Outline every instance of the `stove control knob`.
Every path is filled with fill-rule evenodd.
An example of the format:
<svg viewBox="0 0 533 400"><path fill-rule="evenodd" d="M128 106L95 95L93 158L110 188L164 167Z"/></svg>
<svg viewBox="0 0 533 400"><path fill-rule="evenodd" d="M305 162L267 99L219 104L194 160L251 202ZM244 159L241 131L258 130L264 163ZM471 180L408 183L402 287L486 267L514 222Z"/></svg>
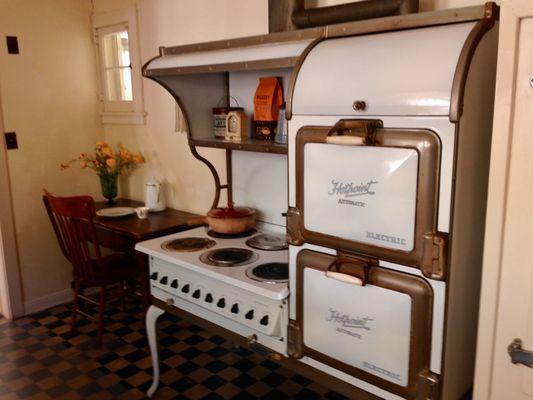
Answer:
<svg viewBox="0 0 533 400"><path fill-rule="evenodd" d="M188 284L187 284L183 286L182 291L184 293L189 293L190 289L190 285Z"/></svg>
<svg viewBox="0 0 533 400"><path fill-rule="evenodd" d="M232 313L237 314L239 313L239 307L237 303L236 303L232 305L231 310Z"/></svg>
<svg viewBox="0 0 533 400"><path fill-rule="evenodd" d="M168 281L168 277L166 276L164 276L164 278L163 276L159 282L164 285L167 285Z"/></svg>
<svg viewBox="0 0 533 400"><path fill-rule="evenodd" d="M196 289L193 293L192 296L193 298L198 299L200 298L201 294L200 289Z"/></svg>
<svg viewBox="0 0 533 400"><path fill-rule="evenodd" d="M150 279L153 280L157 280L158 278L158 272L154 272L150 275Z"/></svg>
<svg viewBox="0 0 533 400"><path fill-rule="evenodd" d="M268 315L266 315L262 317L260 321L260 324L264 326L268 325L269 321L269 319Z"/></svg>
<svg viewBox="0 0 533 400"><path fill-rule="evenodd" d="M178 288L178 280L176 279L174 279L171 284L170 286L175 289Z"/></svg>
<svg viewBox="0 0 533 400"><path fill-rule="evenodd" d="M205 302L210 303L214 302L213 301L213 297L211 293L208 293L205 297Z"/></svg>
<svg viewBox="0 0 533 400"><path fill-rule="evenodd" d="M222 308L224 308L226 304L225 305L225 300L224 298L220 298L217 303L217 307Z"/></svg>
<svg viewBox="0 0 533 400"><path fill-rule="evenodd" d="M250 310L245 314L245 318L249 320L252 320L254 316L254 310L252 310L254 309Z"/></svg>

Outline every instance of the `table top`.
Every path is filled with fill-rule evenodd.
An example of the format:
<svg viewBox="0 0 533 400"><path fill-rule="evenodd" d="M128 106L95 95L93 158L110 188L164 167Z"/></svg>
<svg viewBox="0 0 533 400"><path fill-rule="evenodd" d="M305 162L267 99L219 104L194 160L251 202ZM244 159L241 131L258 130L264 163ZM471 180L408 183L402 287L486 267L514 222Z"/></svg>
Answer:
<svg viewBox="0 0 533 400"><path fill-rule="evenodd" d="M95 217L95 225L129 236L136 240L143 240L192 228L199 225L188 225L189 219L200 217L199 215L183 211L168 208L162 211L150 213L147 219L139 219L136 214L118 218ZM119 198L113 206L122 207L139 207L144 206L144 203L132 200ZM109 207L104 200L100 202L95 202L95 208L97 210Z"/></svg>

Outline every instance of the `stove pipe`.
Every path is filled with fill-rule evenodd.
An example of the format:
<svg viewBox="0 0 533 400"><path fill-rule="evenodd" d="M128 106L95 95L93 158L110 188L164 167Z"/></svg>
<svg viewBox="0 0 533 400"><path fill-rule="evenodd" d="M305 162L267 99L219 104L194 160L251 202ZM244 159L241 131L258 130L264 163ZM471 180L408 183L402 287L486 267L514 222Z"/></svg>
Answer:
<svg viewBox="0 0 533 400"><path fill-rule="evenodd" d="M383 17L385 16L406 14L418 12L419 6L419 0L368 0L324 7L306 9L303 0L282 0L284 1L269 0L269 18L270 32L289 30L341 23L359 20Z"/></svg>

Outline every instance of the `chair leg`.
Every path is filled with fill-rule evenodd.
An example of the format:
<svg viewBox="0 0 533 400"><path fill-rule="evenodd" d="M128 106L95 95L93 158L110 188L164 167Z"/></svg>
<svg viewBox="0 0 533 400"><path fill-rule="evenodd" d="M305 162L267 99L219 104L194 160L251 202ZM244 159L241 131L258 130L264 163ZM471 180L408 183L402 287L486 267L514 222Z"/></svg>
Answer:
<svg viewBox="0 0 533 400"><path fill-rule="evenodd" d="M98 324L98 343L99 347L102 347L103 341L102 339L104 326L104 322L105 300L106 288L107 287L103 286L100 291L99 307Z"/></svg>
<svg viewBox="0 0 533 400"><path fill-rule="evenodd" d="M77 313L79 299L79 295L80 285L78 282L74 282L73 288L74 290L74 295L71 314L71 332L75 332L75 328Z"/></svg>

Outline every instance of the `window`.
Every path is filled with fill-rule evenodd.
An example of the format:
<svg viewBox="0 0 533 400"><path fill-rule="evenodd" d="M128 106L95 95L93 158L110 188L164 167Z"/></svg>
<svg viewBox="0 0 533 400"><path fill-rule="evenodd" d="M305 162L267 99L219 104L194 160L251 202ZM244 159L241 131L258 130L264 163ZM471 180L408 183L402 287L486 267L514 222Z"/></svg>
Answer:
<svg viewBox="0 0 533 400"><path fill-rule="evenodd" d="M113 124L145 124L145 115L142 97L142 86L140 62L137 45L136 14L134 8L111 13L94 15L94 30L99 70L99 98L101 105L102 122Z"/></svg>

